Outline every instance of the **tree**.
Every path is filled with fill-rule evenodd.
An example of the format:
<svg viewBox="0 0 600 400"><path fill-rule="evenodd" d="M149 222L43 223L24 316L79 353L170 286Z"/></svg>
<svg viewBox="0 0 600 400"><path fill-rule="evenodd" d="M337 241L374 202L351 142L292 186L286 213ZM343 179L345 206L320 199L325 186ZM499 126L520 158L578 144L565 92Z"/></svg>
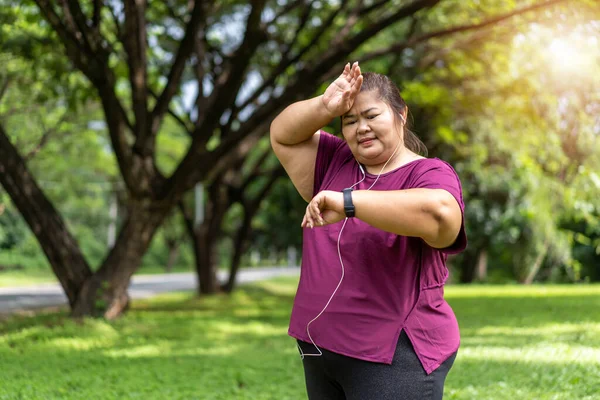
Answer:
<svg viewBox="0 0 600 400"><path fill-rule="evenodd" d="M365 59L371 59L442 36L486 26L522 13L562 2L553 0L515 10L489 20L425 33L408 39L412 19L426 16L427 11L438 4L459 4L451 1L416 0L401 6L394 1L328 3L313 1L233 1L208 4L200 1L147 3L143 1L105 2L70 1L59 4L45 0L36 0L37 7L55 34L51 39L60 43L73 66L87 78L102 106L111 143L127 193L126 214L115 244L93 275L65 228L58 223L56 210L49 207L41 191L36 190L31 176L6 140L2 144L12 156L11 162L2 162L5 176L19 176L32 192L19 192L17 185L3 181L9 193L36 234L63 238L58 242L39 242L44 247L61 248L61 256L50 260L68 296L75 316L90 315L118 316L128 305L127 286L154 234L170 211L197 182L211 183L247 154L260 137L264 135L272 118L288 104L312 94L317 86L336 72L359 47L388 28L396 27L407 40L363 54ZM166 117L175 119L190 136L189 147L173 172L168 175L157 166L157 140ZM182 88L191 81L195 90L195 100L185 103L189 92ZM223 200L217 187L215 194L215 207ZM244 35L231 34L230 29L238 26ZM212 280L211 263L205 276ZM44 209L44 215L34 211Z"/></svg>
<svg viewBox="0 0 600 400"><path fill-rule="evenodd" d="M461 176L467 204L468 249L458 260L461 282L470 282L487 270L487 260L494 260L494 269L520 282L531 283L545 267L548 271L544 276L557 275L550 270L567 269L576 281L576 265L571 255L574 237L585 241L583 232L571 232L564 229L564 218L573 218L591 221L598 211L597 180L592 172L597 168L599 150L597 138L598 122L594 115L598 101L594 88L598 87L598 50L591 45L585 50L586 37L598 36L593 21L598 19L598 4L583 1L576 7L556 7L534 23L508 24L488 30L480 30L457 40L445 40L413 55L406 62L413 66L417 75L409 78L405 93L413 107L413 114L433 154L452 161ZM567 40L576 49L568 60L553 54L550 47ZM566 68L571 63L578 66L578 71L555 70L563 63ZM589 66L575 57L586 54Z"/></svg>

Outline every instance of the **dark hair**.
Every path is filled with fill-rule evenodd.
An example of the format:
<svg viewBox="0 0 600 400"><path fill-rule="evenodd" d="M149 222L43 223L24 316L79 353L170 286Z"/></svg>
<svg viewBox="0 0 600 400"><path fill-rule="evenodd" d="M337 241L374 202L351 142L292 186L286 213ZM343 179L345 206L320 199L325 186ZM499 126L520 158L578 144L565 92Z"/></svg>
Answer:
<svg viewBox="0 0 600 400"><path fill-rule="evenodd" d="M404 129L404 136L403 140L406 148L420 155L427 156L428 151L425 145L408 127L408 108L397 87L386 75L370 72L362 73L363 81L360 92L377 91L380 99L390 106L396 115L397 120L405 120Z"/></svg>

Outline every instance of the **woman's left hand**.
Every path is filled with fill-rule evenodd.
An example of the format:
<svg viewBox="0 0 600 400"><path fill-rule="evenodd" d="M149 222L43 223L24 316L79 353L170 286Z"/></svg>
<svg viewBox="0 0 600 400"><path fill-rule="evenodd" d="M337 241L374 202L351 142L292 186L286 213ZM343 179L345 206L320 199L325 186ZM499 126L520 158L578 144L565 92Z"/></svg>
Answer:
<svg viewBox="0 0 600 400"><path fill-rule="evenodd" d="M308 204L301 226L311 228L335 223L345 218L345 213L343 203L343 192L327 191L321 191Z"/></svg>

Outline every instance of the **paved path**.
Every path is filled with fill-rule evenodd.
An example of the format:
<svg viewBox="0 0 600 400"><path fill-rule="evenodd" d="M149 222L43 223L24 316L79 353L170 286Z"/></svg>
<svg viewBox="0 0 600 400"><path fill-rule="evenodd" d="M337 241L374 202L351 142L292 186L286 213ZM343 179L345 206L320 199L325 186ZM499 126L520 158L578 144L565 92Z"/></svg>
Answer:
<svg viewBox="0 0 600 400"><path fill-rule="evenodd" d="M12 288L0 288L0 315L22 310L67 305L67 299L62 289L58 283L52 283ZM197 277L195 273L174 273L170 274L150 275L138 275L133 277L129 287L129 295L134 299L148 298L161 293L186 290L194 290L197 286ZM298 276L300 268L280 267L262 268L243 269L238 272L237 283L243 283L266 279L279 276ZM226 279L227 273L220 270L218 276L222 282Z"/></svg>

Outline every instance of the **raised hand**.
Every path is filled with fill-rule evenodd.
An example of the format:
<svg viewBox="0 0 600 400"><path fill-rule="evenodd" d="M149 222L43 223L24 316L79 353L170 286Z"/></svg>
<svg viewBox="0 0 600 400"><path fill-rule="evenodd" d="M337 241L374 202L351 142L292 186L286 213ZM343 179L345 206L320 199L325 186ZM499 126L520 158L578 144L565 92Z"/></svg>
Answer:
<svg viewBox="0 0 600 400"><path fill-rule="evenodd" d="M349 111L353 104L356 97L360 90L363 80L358 62L355 62L351 67L349 62L345 67L341 75L333 82L327 88L322 98L322 102L330 114L334 117L340 116Z"/></svg>

